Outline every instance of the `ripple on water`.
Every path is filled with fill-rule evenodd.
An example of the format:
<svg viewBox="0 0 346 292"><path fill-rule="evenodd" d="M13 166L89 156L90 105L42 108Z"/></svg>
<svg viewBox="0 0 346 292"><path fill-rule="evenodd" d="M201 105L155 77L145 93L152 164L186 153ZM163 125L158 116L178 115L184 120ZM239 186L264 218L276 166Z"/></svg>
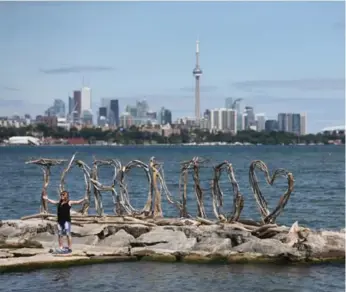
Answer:
<svg viewBox="0 0 346 292"><path fill-rule="evenodd" d="M345 270L343 265L322 265L313 267L240 264L232 265L204 265L176 263L157 263L139 262L137 263L122 263L87 266L64 269L43 270L22 274L6 274L1 276L2 284L5 288L4 292L25 291L33 291L39 287L45 287L45 290L62 291L81 291L85 292L94 291L162 291L166 292L175 291L236 291L293 291L344 291L344 274Z"/></svg>

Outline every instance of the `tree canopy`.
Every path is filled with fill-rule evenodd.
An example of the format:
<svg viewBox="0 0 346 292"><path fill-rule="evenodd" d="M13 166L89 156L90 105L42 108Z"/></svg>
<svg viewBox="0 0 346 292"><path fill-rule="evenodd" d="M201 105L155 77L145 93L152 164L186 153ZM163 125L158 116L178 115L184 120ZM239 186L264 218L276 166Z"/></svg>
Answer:
<svg viewBox="0 0 346 292"><path fill-rule="evenodd" d="M345 139L344 135L340 136L335 133L326 133L310 134L302 136L298 136L294 134L285 132L259 132L251 130L244 131L240 131L235 135L228 133L219 132L215 133L198 129L190 130L182 129L180 135L174 134L168 137L163 136L158 133L153 133L146 131L141 131L136 127L132 126L130 129L104 130L100 128L84 128L80 130L72 127L69 131L62 128L51 128L44 124L39 124L20 128L8 127L0 127L0 140L4 140L14 136L31 136L50 137L54 139L83 138L93 145L98 141L104 141L109 143L128 144L169 144L192 143L218 142L235 143L235 142L267 145L284 144L319 143L328 144L328 141L340 139L344 145Z"/></svg>

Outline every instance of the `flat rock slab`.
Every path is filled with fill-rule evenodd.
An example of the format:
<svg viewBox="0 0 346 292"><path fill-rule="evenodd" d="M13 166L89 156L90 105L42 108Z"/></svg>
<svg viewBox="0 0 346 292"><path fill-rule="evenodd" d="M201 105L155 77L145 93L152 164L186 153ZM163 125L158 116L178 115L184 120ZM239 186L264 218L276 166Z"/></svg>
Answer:
<svg viewBox="0 0 346 292"><path fill-rule="evenodd" d="M43 249L45 248L40 249L36 248L21 248L19 249L15 249L9 252L14 256L17 257L28 257L37 255L42 254L48 254L49 250L47 248Z"/></svg>
<svg viewBox="0 0 346 292"><path fill-rule="evenodd" d="M119 231L101 240L97 243L98 246L115 247L129 247L131 242L133 242L136 240L135 239L132 235L128 234L125 230L121 229Z"/></svg>
<svg viewBox="0 0 346 292"><path fill-rule="evenodd" d="M107 227L107 225L105 224L84 224L83 227L75 225L74 224L71 228L71 233L76 236L81 237L93 235L97 235L104 231Z"/></svg>
<svg viewBox="0 0 346 292"><path fill-rule="evenodd" d="M263 240L250 241L237 246L232 249L236 251L244 253L244 252L259 253L269 255L277 255L285 253L290 254L295 254L299 257L299 252L294 249L284 244L280 241L275 239L261 239Z"/></svg>
<svg viewBox="0 0 346 292"><path fill-rule="evenodd" d="M50 254L43 254L41 255L37 255L29 257L7 258L9 259L0 259L0 270L2 266L3 267L14 265L22 265L41 264L45 264L57 262L62 262L64 261L74 259L72 260L88 259L88 257L84 256L72 256L68 258L60 257L56 257Z"/></svg>
<svg viewBox="0 0 346 292"><path fill-rule="evenodd" d="M5 251L0 251L0 259L13 257L14 255Z"/></svg>

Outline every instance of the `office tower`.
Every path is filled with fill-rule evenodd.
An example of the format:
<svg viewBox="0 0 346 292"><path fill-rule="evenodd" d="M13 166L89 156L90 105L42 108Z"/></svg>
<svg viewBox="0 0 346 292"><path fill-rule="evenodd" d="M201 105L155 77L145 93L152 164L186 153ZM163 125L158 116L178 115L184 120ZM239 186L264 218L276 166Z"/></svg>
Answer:
<svg viewBox="0 0 346 292"><path fill-rule="evenodd" d="M81 91L74 91L73 94L74 108L73 112L74 110L78 115L79 117L81 114Z"/></svg>
<svg viewBox="0 0 346 292"><path fill-rule="evenodd" d="M99 107L99 117L103 117L107 118L107 107Z"/></svg>
<svg viewBox="0 0 346 292"><path fill-rule="evenodd" d="M200 67L199 62L199 40L197 40L196 43L196 65L193 71L193 73L195 80L195 117L197 124L200 119L200 78L203 73Z"/></svg>
<svg viewBox="0 0 346 292"><path fill-rule="evenodd" d="M102 127L106 125L107 123L107 107L99 107L98 118L97 124Z"/></svg>
<svg viewBox="0 0 346 292"><path fill-rule="evenodd" d="M234 134L238 133L237 132L237 112L235 110L231 109L227 109L227 118L226 129L227 131L231 131Z"/></svg>
<svg viewBox="0 0 346 292"><path fill-rule="evenodd" d="M68 115L72 115L70 114L72 113L74 108L74 104L73 97L70 97L69 95L68 100Z"/></svg>
<svg viewBox="0 0 346 292"><path fill-rule="evenodd" d="M87 111L91 112L92 111L91 98L91 89L88 87L83 87L81 90L81 113L85 112L83 111Z"/></svg>
<svg viewBox="0 0 346 292"><path fill-rule="evenodd" d="M205 116L203 117L209 120L210 120L211 111L208 109L206 109L203 116Z"/></svg>
<svg viewBox="0 0 346 292"><path fill-rule="evenodd" d="M60 117L65 117L66 113L65 108L65 102L63 100L59 99L55 99L54 102L53 106L54 108L55 116Z"/></svg>
<svg viewBox="0 0 346 292"><path fill-rule="evenodd" d="M243 129L241 130L248 130L250 127L250 125L248 121L248 115L247 113L243 113L242 116L243 125Z"/></svg>
<svg viewBox="0 0 346 292"><path fill-rule="evenodd" d="M260 132L265 130L265 125L266 119L264 114L256 114L257 126L257 131L259 131Z"/></svg>
<svg viewBox="0 0 346 292"><path fill-rule="evenodd" d="M301 114L295 113L279 113L278 116L278 127L279 131L283 131L295 134L296 135L302 135L301 133L306 131L306 116L302 119ZM303 130L302 128L303 125Z"/></svg>
<svg viewBox="0 0 346 292"><path fill-rule="evenodd" d="M107 109L107 119L110 120L110 103L111 99L109 98L101 98L101 102L100 106L102 107L106 107Z"/></svg>
<svg viewBox="0 0 346 292"><path fill-rule="evenodd" d="M163 107L162 107L159 114L160 118L159 119L161 125L166 125L167 123L172 124L172 114L170 110L166 109Z"/></svg>
<svg viewBox="0 0 346 292"><path fill-rule="evenodd" d="M240 98L238 98L234 100L231 107L234 111L235 109L237 113L237 130L240 131L245 129L244 124L244 117L241 108L241 101L244 99Z"/></svg>
<svg viewBox="0 0 346 292"><path fill-rule="evenodd" d="M290 120L291 118L292 122L291 123L289 121L289 126L291 125L291 129L290 127L289 128L289 132L293 133L297 135L300 135L301 130L301 126L300 123L301 119L300 114L295 113L291 114L290 114L288 118Z"/></svg>
<svg viewBox="0 0 346 292"><path fill-rule="evenodd" d="M278 130L281 131L288 132L288 115L285 113L279 113L278 116Z"/></svg>
<svg viewBox="0 0 346 292"><path fill-rule="evenodd" d="M225 99L225 108L228 109L232 109L233 102L231 97L229 97Z"/></svg>
<svg viewBox="0 0 346 292"><path fill-rule="evenodd" d="M109 115L111 123L111 125L116 125L118 128L120 124L119 109L119 101L117 99L113 99L111 100L110 101L110 111Z"/></svg>
<svg viewBox="0 0 346 292"><path fill-rule="evenodd" d="M141 100L143 101L137 101L136 104L137 114L137 118L141 118L140 119L146 118L147 114L148 110L149 112L149 107L147 101L145 100Z"/></svg>
<svg viewBox="0 0 346 292"><path fill-rule="evenodd" d="M215 110L211 110L211 118L210 116L211 124L211 130L214 131L218 131L220 128L220 122L219 124L220 118L220 113L218 109L213 109Z"/></svg>
<svg viewBox="0 0 346 292"><path fill-rule="evenodd" d="M57 117L62 118L60 117L65 117L65 103L60 99L55 99L53 105L54 106L49 107L45 112L45 116L52 117Z"/></svg>
<svg viewBox="0 0 346 292"><path fill-rule="evenodd" d="M211 130L216 131L224 131L231 132L235 134L237 133L237 113L235 110L231 109L222 108L220 109L215 109L211 111L211 118L210 120Z"/></svg>
<svg viewBox="0 0 346 292"><path fill-rule="evenodd" d="M255 120L255 116L253 107L247 106L245 108L245 112L247 115L247 127L245 129L249 128L249 127L254 125L256 124Z"/></svg>
<svg viewBox="0 0 346 292"><path fill-rule="evenodd" d="M300 135L307 135L307 114L305 113L301 113L300 116Z"/></svg>
<svg viewBox="0 0 346 292"><path fill-rule="evenodd" d="M270 132L274 131L278 131L278 121L276 120L269 120L265 121L265 131Z"/></svg>

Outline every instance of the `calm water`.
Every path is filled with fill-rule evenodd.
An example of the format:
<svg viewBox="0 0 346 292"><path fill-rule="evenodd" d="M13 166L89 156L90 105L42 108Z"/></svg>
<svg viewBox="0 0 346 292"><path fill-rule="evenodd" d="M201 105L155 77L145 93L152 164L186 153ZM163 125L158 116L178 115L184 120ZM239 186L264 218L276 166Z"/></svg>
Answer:
<svg viewBox="0 0 346 292"><path fill-rule="evenodd" d="M300 147L278 146L251 146L245 147L130 147L122 148L102 147L0 147L0 172L2 179L2 194L0 198L0 219L20 217L38 212L42 182L42 172L38 166L24 164L28 159L41 157L69 159L74 152L78 151L77 158L91 164L93 155L100 159L119 158L124 164L133 159L139 159L147 162L152 155L164 163L165 174L168 187L174 197L178 199L179 162L190 159L194 156L209 158L215 164L227 159L233 163L235 174L245 199L245 206L241 217L258 219L259 215L248 181L248 169L252 160L259 159L265 161L271 171L277 168L286 168L295 174L295 190L284 212L278 220L280 224L290 225L297 221L312 228L340 229L345 227L345 152L343 146L318 146ZM12 274L0 276L1 287L6 287L4 291L32 291L38 286L61 291L80 289L84 291L92 291L96 288L106 291L144 290L163 291L209 291L213 289L220 291L237 289L241 291L296 291L344 291L344 265L302 267L252 266L254 265L217 266L146 263L120 263L82 267L76 267L64 270L52 270L38 271L27 274ZM132 204L140 209L145 203L148 187L143 171L136 169L130 173L128 185ZM66 183L73 199L82 198L84 191L82 171L75 168L68 175ZM275 207L277 201L285 190L285 181L281 180L272 187L266 186L263 177L258 173L262 188L271 208ZM209 186L213 171L209 168L204 168L201 173L202 187L206 189L205 202L208 216L213 219ZM51 198L57 197L57 189L62 168L53 166L49 194ZM226 177L221 184L225 197L225 213L231 211L231 189ZM100 177L103 184L111 181L112 169L105 167L100 170ZM176 210L163 199L163 208L165 216L177 216ZM188 206L190 212L195 214L196 206L191 184ZM106 213L112 213L111 197L106 192L103 196Z"/></svg>

